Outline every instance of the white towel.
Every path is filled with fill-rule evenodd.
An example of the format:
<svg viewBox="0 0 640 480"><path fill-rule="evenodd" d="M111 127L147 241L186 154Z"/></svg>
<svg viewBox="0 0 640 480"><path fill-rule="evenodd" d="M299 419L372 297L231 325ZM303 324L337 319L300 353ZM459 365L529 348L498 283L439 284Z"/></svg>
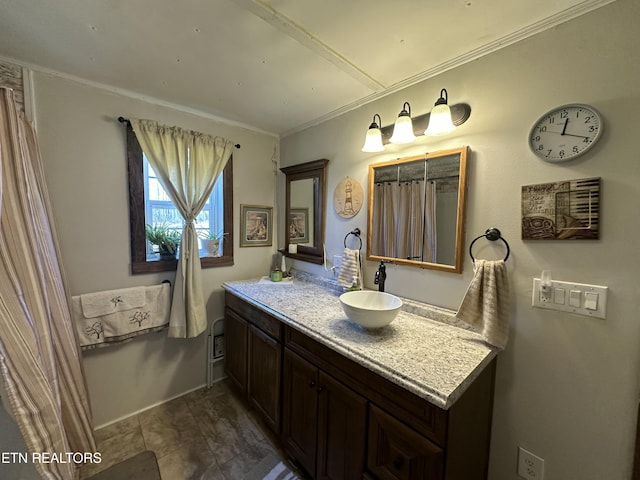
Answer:
<svg viewBox="0 0 640 480"><path fill-rule="evenodd" d="M494 261L480 260L475 260L474 271L474 276L462 301L456 317L481 331L483 337L486 342L503 350L507 343L509 335L509 299L510 295L508 278L505 261L501 260Z"/></svg>
<svg viewBox="0 0 640 480"><path fill-rule="evenodd" d="M102 315L96 314L100 309L88 309L92 316L87 315L82 300L84 296L72 296L72 310L82 349L94 348L117 342L121 342L142 334L161 330L168 327L171 301L169 283L145 287L134 287L141 288L144 295L142 305L126 309L118 302L115 311ZM94 298L100 298L99 294L109 292L98 292ZM126 289L121 290L126 297Z"/></svg>
<svg viewBox="0 0 640 480"><path fill-rule="evenodd" d="M129 309L142 307L145 303L145 287L134 287L122 289L105 291L94 293L80 295L83 315L88 318L111 314L117 312L131 310Z"/></svg>
<svg viewBox="0 0 640 480"><path fill-rule="evenodd" d="M361 287L360 282L361 282L359 250L345 248L343 254L338 281L341 286L348 288L352 286L354 277L356 277L358 286Z"/></svg>

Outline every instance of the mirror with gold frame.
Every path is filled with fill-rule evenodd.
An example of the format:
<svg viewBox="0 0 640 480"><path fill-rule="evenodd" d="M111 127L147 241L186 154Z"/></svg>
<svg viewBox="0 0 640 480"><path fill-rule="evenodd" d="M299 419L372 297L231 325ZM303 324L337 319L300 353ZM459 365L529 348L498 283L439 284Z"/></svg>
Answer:
<svg viewBox="0 0 640 480"><path fill-rule="evenodd" d="M462 272L463 258L466 182L468 147L463 147L369 165L369 193L367 259L378 261L383 260L399 264L458 273Z"/></svg>

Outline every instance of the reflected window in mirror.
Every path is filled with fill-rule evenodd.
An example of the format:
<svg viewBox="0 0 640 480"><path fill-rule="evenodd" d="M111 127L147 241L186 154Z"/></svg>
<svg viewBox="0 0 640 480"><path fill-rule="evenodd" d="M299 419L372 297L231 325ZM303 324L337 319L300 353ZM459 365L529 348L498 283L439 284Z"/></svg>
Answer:
<svg viewBox="0 0 640 480"><path fill-rule="evenodd" d="M464 239L464 218L466 183L467 147L466 147L369 165L369 205L367 258L371 260L387 260L395 263L461 273L463 261L462 246Z"/></svg>

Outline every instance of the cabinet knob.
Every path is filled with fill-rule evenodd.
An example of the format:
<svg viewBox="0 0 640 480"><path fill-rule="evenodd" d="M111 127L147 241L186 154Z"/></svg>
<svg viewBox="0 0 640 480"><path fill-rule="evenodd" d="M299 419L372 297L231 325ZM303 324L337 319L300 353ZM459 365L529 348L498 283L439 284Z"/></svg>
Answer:
<svg viewBox="0 0 640 480"><path fill-rule="evenodd" d="M318 393L321 393L324 389L325 388L321 385L319 386L318 386L316 390L317 390Z"/></svg>
<svg viewBox="0 0 640 480"><path fill-rule="evenodd" d="M315 380L311 380L309 383L309 387L312 388L314 388L316 386L316 382Z"/></svg>

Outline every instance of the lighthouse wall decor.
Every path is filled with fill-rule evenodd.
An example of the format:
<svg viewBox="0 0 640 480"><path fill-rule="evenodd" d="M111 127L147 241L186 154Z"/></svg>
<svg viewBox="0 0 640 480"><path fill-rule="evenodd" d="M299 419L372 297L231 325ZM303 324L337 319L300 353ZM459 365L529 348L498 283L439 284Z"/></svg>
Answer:
<svg viewBox="0 0 640 480"><path fill-rule="evenodd" d="M335 212L343 218L352 218L359 212L363 204L363 189L360 183L355 179L348 177L346 177L338 183L334 191L333 200Z"/></svg>

